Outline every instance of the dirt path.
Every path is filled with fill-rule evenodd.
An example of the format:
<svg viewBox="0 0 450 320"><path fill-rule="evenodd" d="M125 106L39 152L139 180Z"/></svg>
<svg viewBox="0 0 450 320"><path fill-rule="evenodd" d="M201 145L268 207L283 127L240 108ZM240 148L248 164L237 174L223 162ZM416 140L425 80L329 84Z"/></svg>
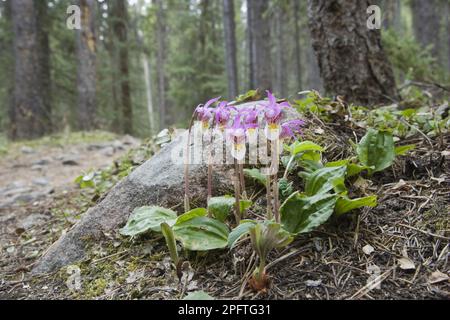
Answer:
<svg viewBox="0 0 450 320"><path fill-rule="evenodd" d="M127 136L116 140L103 142L70 144L63 146L40 146L35 148L23 146L19 151L0 159L0 208L4 209L30 203L44 198L50 194L68 191L75 186L74 179L82 173L94 169L100 169L111 164L114 158L118 158L130 149L138 145L140 141Z"/></svg>
<svg viewBox="0 0 450 320"><path fill-rule="evenodd" d="M85 197L88 200L82 200L81 192L74 180L82 173L92 170L99 170L110 166L130 150L140 145L140 140L127 136L122 137L106 136L108 137L94 135L88 139L65 139L56 143L38 142L31 145L11 145L7 155L0 156L0 299L5 298L18 297L15 293L16 289L23 289L20 280L31 267L37 257L41 255L51 243L55 241L75 223L79 217L86 209L91 200L89 191ZM7 285L13 283L12 288Z"/></svg>

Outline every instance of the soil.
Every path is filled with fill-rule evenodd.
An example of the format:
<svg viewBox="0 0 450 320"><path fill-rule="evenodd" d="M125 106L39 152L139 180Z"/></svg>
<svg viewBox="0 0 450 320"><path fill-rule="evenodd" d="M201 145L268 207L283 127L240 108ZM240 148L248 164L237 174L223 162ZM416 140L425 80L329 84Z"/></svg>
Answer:
<svg viewBox="0 0 450 320"><path fill-rule="evenodd" d="M190 291L203 290L215 298L230 299L450 299L449 267L450 213L450 161L440 138L428 141L415 137L406 142L414 142L418 145L410 155L398 158L394 166L382 174L373 176L371 183L361 183L357 186L378 195L379 205L375 208L367 208L338 220L332 220L311 234L298 237L294 243L284 250L271 252L267 271L271 289L256 294L249 288L248 281L257 262L247 239L241 242L232 250L215 251L207 254L191 253L184 258L190 262L180 282L169 260L163 238L147 235L134 239L122 238L118 233L104 234L103 240L91 243L89 247L89 257L73 266L66 267L53 274L33 277L29 272L36 260L46 249L75 223L86 209L98 200L98 196L89 190L80 190L72 181L84 170L111 165L113 158L120 158L130 146L110 156L95 150L89 151L85 143L55 148L35 148L35 153L17 156L7 156L0 160L0 189L5 190L14 181L23 181L23 187L38 191L48 187L28 183L37 178L45 177L54 191L27 203L14 203L0 208L1 235L0 240L0 299L180 299ZM44 158L52 158L52 164L42 171L32 170L32 162ZM76 166L61 165L60 156L72 153L78 157ZM328 159L334 160L333 148L329 148ZM443 138L446 146L450 144L450 135ZM257 205L249 214L258 214ZM2 198L1 203L8 203L9 199Z"/></svg>

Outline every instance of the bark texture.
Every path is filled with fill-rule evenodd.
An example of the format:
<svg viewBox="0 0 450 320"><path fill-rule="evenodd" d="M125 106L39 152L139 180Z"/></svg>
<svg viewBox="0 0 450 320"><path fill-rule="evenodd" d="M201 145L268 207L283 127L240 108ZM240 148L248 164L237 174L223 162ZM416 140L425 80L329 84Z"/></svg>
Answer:
<svg viewBox="0 0 450 320"><path fill-rule="evenodd" d="M78 4L81 10L81 29L77 31L76 40L77 68L77 99L78 129L83 130L91 130L95 128L96 124L96 30L95 26L96 8L96 0L79 0Z"/></svg>
<svg viewBox="0 0 450 320"><path fill-rule="evenodd" d="M114 27L114 31L117 42L118 50L120 84L120 88L122 113L122 132L128 134L132 134L133 130L133 118L129 72L128 33L129 21L128 8L126 0L118 0L113 3Z"/></svg>
<svg viewBox="0 0 450 320"><path fill-rule="evenodd" d="M226 57L225 55L227 73L228 83L228 91L229 99L233 99L237 96L239 92L238 83L238 76L236 40L236 36L235 32L236 28L235 17L234 0L223 0L223 16Z"/></svg>
<svg viewBox="0 0 450 320"><path fill-rule="evenodd" d="M165 68L166 60L166 17L166 13L163 4L163 0L154 0L157 7L156 36L157 38L157 57L156 55L157 65L156 67L157 71L157 87L159 107L159 116L160 130L166 128L167 118L167 101L166 97L167 91L167 77Z"/></svg>
<svg viewBox="0 0 450 320"><path fill-rule="evenodd" d="M411 5L413 16L413 27L415 36L417 40L423 47L432 46L432 55L438 58L441 47L440 34L440 23L442 15L440 9L441 0L411 0Z"/></svg>
<svg viewBox="0 0 450 320"><path fill-rule="evenodd" d="M398 98L393 71L381 44L381 35L379 30L370 30L367 26L368 16L366 12L369 2L357 0L309 0L309 8L310 27L313 47L318 58L321 76L324 82L326 91L330 94L344 96L347 101L367 105L373 105L385 103Z"/></svg>
<svg viewBox="0 0 450 320"><path fill-rule="evenodd" d="M45 85L41 78L43 74L41 36L39 30L39 12L34 1L22 0L15 0L10 2L13 31L13 42L15 62L14 79L14 87L13 100L14 110L10 111L10 119L12 123L11 134L13 139L28 139L40 137L49 131L50 127L49 119L50 115L46 105L45 90Z"/></svg>
<svg viewBox="0 0 450 320"><path fill-rule="evenodd" d="M273 83L272 85L271 55L270 34L269 11L268 13L269 5L269 0L247 0L247 6L251 13L251 19L249 27L251 30L252 49L251 50L251 63L253 72L254 86L262 90L272 90Z"/></svg>

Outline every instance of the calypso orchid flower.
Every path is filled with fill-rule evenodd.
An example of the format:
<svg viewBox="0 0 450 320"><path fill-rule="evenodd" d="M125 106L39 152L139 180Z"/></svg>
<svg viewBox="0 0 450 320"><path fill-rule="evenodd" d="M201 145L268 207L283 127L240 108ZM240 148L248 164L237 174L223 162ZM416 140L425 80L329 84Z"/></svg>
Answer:
<svg viewBox="0 0 450 320"><path fill-rule="evenodd" d="M234 119L233 126L227 129L227 139L231 146L231 154L236 160L240 161L245 158L246 150L246 133L245 126L241 122L241 115L237 114Z"/></svg>
<svg viewBox="0 0 450 320"><path fill-rule="evenodd" d="M213 117L214 113L214 109L210 107L212 105L218 101L219 101L220 97L218 97L208 101L203 105L199 105L195 110L195 111L197 115L197 120L201 122L202 124L202 128L204 129L208 129L210 125L211 120L215 117Z"/></svg>
<svg viewBox="0 0 450 320"><path fill-rule="evenodd" d="M231 118L231 110L235 110L235 108L230 106L228 106L228 102L224 101L219 103L218 107L214 110L215 116L215 121L217 128L221 131L223 131L226 127L228 123Z"/></svg>
<svg viewBox="0 0 450 320"><path fill-rule="evenodd" d="M283 115L283 108L290 107L289 103L286 102L282 103L277 103L276 99L270 91L267 91L268 99L269 101L266 106L264 113L264 117L266 121L265 133L268 140L274 141L279 138L280 133L281 129L281 125L280 125Z"/></svg>
<svg viewBox="0 0 450 320"><path fill-rule="evenodd" d="M250 108L252 109L247 109L242 111L243 115L243 124L246 130L247 135L249 139L256 136L256 129L260 128L259 127L259 111L254 108Z"/></svg>

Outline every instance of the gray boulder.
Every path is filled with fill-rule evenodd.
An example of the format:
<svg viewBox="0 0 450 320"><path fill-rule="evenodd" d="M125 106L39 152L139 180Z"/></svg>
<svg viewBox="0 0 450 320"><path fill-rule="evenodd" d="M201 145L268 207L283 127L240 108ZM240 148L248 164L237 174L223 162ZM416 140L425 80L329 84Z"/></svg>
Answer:
<svg viewBox="0 0 450 320"><path fill-rule="evenodd" d="M135 170L130 175L115 186L100 203L87 211L79 222L48 249L36 264L32 272L36 274L48 273L57 270L62 267L71 264L84 258L86 254L85 248L88 241L100 238L105 233L116 231L125 224L129 216L136 207L147 205L158 205L168 207L183 203L184 195L184 165L179 161L173 162L173 155L182 153L185 147L187 132L184 132L153 157ZM205 165L190 165L190 189L191 199L197 199L196 204L206 201L207 169ZM213 185L215 193L222 192L230 187L229 175L223 167L222 170L215 170Z"/></svg>

